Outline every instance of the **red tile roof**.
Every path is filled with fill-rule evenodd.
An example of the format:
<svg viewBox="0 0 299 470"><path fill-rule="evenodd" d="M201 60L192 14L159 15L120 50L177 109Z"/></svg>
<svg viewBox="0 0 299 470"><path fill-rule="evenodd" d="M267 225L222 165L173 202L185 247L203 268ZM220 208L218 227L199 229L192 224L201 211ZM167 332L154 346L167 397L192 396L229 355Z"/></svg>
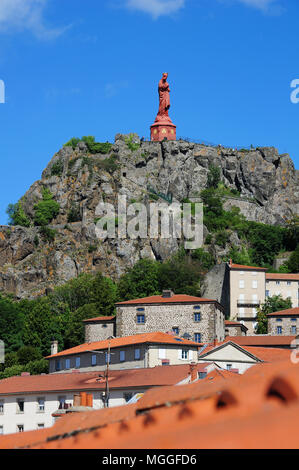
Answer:
<svg viewBox="0 0 299 470"><path fill-rule="evenodd" d="M202 298L188 295L178 294L179 295L174 295L170 297L163 297L160 295L152 296L143 298L120 302L116 303L116 305L120 305L143 304L149 304L172 303L204 303L208 302L219 303L215 300Z"/></svg>
<svg viewBox="0 0 299 470"><path fill-rule="evenodd" d="M53 355L46 357L49 358L57 357L75 354L96 350L104 350L108 349L110 343L110 348L124 347L127 346L147 343L164 344L168 344L188 346L200 346L200 344L198 343L165 333L161 332L153 332L149 333L137 334L132 336L120 337L114 338L110 340L106 340L88 343L84 343L78 346L65 350Z"/></svg>
<svg viewBox="0 0 299 470"><path fill-rule="evenodd" d="M195 449L298 449L299 389L299 365L287 361L278 363L255 366L241 376L232 373L230 378L214 382L200 381L191 385L161 388L158 395L156 390L147 392L137 404L68 416L60 419L49 431L48 437L41 443L41 435L38 430L28 436L26 447L36 449ZM0 448L23 448L27 432L14 435L0 437Z"/></svg>
<svg viewBox="0 0 299 470"><path fill-rule="evenodd" d="M232 269L250 270L257 271L257 270L262 271L267 271L267 268L253 266L249 266L237 264L233 264L233 263L228 265Z"/></svg>
<svg viewBox="0 0 299 470"><path fill-rule="evenodd" d="M290 273L266 273L266 280L298 280L299 282L299 273L292 274Z"/></svg>
<svg viewBox="0 0 299 470"><path fill-rule="evenodd" d="M274 336L264 335L255 335L253 336L227 336L224 341L225 342L231 341L242 346L263 346L267 347L276 346L285 346L289 345L295 338L295 336L288 336L278 335Z"/></svg>
<svg viewBox="0 0 299 470"><path fill-rule="evenodd" d="M248 330L248 328L240 322L236 321L233 321L225 320L225 326L238 326L243 328L247 330Z"/></svg>
<svg viewBox="0 0 299 470"><path fill-rule="evenodd" d="M32 376L16 376L0 380L0 395L43 392L74 391L101 390L105 390L105 380L98 377L103 375L105 371L96 371L98 372L49 374ZM181 365L175 365L159 366L151 368L141 369L110 370L109 375L109 389L145 387L155 387L165 385L173 385L187 378L190 374L190 364L185 364ZM202 370L205 368L206 364L197 364L195 369Z"/></svg>
<svg viewBox="0 0 299 470"><path fill-rule="evenodd" d="M114 316L99 316L101 317L92 318L83 320L83 322L91 322L106 321L110 321L116 319L116 317Z"/></svg>
<svg viewBox="0 0 299 470"><path fill-rule="evenodd" d="M288 316L299 315L299 307L295 307L297 308L292 308L279 311L267 314L268 317L275 316Z"/></svg>

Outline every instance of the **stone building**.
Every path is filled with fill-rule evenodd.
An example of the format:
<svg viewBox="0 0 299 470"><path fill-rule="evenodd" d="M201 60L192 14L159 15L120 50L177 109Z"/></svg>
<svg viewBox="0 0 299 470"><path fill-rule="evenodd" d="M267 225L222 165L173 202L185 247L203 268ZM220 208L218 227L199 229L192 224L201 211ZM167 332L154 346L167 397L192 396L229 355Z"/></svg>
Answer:
<svg viewBox="0 0 299 470"><path fill-rule="evenodd" d="M85 328L85 342L91 342L104 340L112 336L116 336L116 331L115 316L103 316L84 320L83 321Z"/></svg>
<svg viewBox="0 0 299 470"><path fill-rule="evenodd" d="M245 325L241 323L236 321L232 321L226 320L225 323L225 336L246 336L248 329Z"/></svg>
<svg viewBox="0 0 299 470"><path fill-rule="evenodd" d="M171 291L163 291L162 295L152 296L144 298L120 302L116 304L116 330L117 336L125 336L156 331L171 332L181 337L193 340L198 343L204 343L216 340L221 341L225 338L224 323L224 308L215 300L207 299L185 295L176 295Z"/></svg>
<svg viewBox="0 0 299 470"><path fill-rule="evenodd" d="M297 308L293 308L267 314L268 322L268 333L271 335L282 335L286 336L293 335L297 335L299 331L299 307L295 307Z"/></svg>

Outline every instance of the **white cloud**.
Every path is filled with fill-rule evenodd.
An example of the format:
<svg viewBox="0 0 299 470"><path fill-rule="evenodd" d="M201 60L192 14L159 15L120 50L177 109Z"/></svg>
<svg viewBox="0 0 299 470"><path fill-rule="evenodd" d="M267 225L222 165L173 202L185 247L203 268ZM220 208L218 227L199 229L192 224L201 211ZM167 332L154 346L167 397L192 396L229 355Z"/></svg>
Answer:
<svg viewBox="0 0 299 470"><path fill-rule="evenodd" d="M151 15L155 18L164 15L169 15L176 12L182 8L183 8L185 4L185 0L126 0L126 7L132 10L138 10Z"/></svg>
<svg viewBox="0 0 299 470"><path fill-rule="evenodd" d="M0 32L19 31L29 30L38 37L44 39L52 39L62 34L68 27L60 28L49 28L44 24L43 14L48 0L0 0Z"/></svg>
<svg viewBox="0 0 299 470"><path fill-rule="evenodd" d="M282 7L279 4L279 0L218 0L224 3L232 3L232 1L235 3L240 3L246 6L255 8L264 12L267 13L279 14L283 11Z"/></svg>

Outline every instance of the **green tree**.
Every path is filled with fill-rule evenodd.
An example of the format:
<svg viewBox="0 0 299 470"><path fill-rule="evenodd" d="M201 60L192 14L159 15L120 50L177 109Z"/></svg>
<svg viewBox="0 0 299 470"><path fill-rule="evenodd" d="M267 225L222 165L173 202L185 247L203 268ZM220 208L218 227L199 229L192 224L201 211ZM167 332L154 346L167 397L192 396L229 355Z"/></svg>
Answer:
<svg viewBox="0 0 299 470"><path fill-rule="evenodd" d="M8 224L14 226L18 226L16 225L27 227L29 227L31 224L30 218L27 216L24 210L22 205L22 201L20 201L15 204L9 204L7 208L6 212L9 218Z"/></svg>
<svg viewBox="0 0 299 470"><path fill-rule="evenodd" d="M35 205L34 208L35 211L34 220L35 225L40 226L47 226L58 214L60 209L60 205L53 199L53 194L45 187L42 192L42 200Z"/></svg>
<svg viewBox="0 0 299 470"><path fill-rule="evenodd" d="M295 250L290 256L286 264L286 265L288 269L291 273L298 273L299 271L299 244L298 244Z"/></svg>
<svg viewBox="0 0 299 470"><path fill-rule="evenodd" d="M86 304L78 308L75 312L71 314L71 318L66 329L64 342L65 344L65 348L70 348L80 344L84 343L85 337L85 330L83 320L100 316L102 315L99 312L97 304Z"/></svg>
<svg viewBox="0 0 299 470"><path fill-rule="evenodd" d="M200 281L202 277L203 271L202 265L200 261L189 256L182 250L178 250L180 251L169 260L159 265L159 289L161 293L163 289L171 289L175 294L200 295Z"/></svg>
<svg viewBox="0 0 299 470"><path fill-rule="evenodd" d="M23 345L22 338L22 333L24 325L24 317L17 303L10 298L0 294L0 322L1 340L4 341L6 353L16 351Z"/></svg>
<svg viewBox="0 0 299 470"><path fill-rule="evenodd" d="M292 303L290 298L284 300L281 295L276 296L268 297L264 303L257 310L257 323L258 323L256 331L257 334L268 334L268 325L267 314L287 309L292 308Z"/></svg>
<svg viewBox="0 0 299 470"><path fill-rule="evenodd" d="M221 180L221 174L220 167L212 165L209 166L209 171L207 181L207 187L210 188L217 188Z"/></svg>
<svg viewBox="0 0 299 470"><path fill-rule="evenodd" d="M20 348L17 352L17 356L18 364L22 365L26 365L28 362L42 359L42 356L40 350L30 345L28 346L24 346Z"/></svg>
<svg viewBox="0 0 299 470"><path fill-rule="evenodd" d="M140 298L159 294L158 267L158 262L148 259L144 259L139 261L125 274L120 279L118 285L118 296L120 301L131 300L129 299Z"/></svg>

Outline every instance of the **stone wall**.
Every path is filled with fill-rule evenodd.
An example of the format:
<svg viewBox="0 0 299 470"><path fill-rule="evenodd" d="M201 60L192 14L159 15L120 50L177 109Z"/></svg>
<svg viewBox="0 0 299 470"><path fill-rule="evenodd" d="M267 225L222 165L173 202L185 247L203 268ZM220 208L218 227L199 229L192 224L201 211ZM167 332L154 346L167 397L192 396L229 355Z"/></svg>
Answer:
<svg viewBox="0 0 299 470"><path fill-rule="evenodd" d="M285 336L297 335L299 332L299 314L298 316L288 317L283 316L281 317L268 317L268 333L272 336L277 335L277 327L280 326L282 327L282 332L281 334ZM296 326L297 327L297 331L296 332L292 332L292 326ZM277 318L281 318L282 321L277 321Z"/></svg>
<svg viewBox="0 0 299 470"><path fill-rule="evenodd" d="M108 337L116 335L115 330L115 321L108 321L104 323L105 322L101 321L99 322L85 322L85 341L86 343L105 340L109 338Z"/></svg>
<svg viewBox="0 0 299 470"><path fill-rule="evenodd" d="M141 305L122 305L117 307L116 331L118 336L127 336L142 333L147 333L157 331L167 332L172 331L174 327L179 329L179 336L183 336L186 333L190 335L190 339L194 341L194 333L201 333L201 342L212 342L215 338L215 333L218 341L224 340L224 314L215 303L200 303L200 310L194 310L195 304L178 304L144 305L144 312L138 312L137 310ZM137 324L137 313L144 313L145 317L145 324ZM194 312L201 312L201 319L198 323L194 319Z"/></svg>

